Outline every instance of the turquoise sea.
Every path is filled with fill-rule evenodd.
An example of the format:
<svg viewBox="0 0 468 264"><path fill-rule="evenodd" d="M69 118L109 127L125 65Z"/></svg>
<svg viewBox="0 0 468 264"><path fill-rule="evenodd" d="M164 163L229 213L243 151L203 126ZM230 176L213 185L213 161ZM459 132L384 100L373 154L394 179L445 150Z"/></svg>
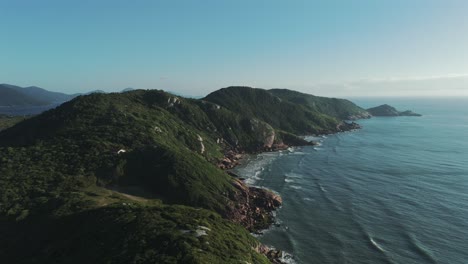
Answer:
<svg viewBox="0 0 468 264"><path fill-rule="evenodd" d="M247 182L274 190L283 196L284 205L277 212L277 223L258 238L264 243L286 251L293 255L292 263L427 263L468 264L468 98L426 98L420 99L369 98L351 100L365 108L385 103L395 106L399 110L411 109L424 117L384 117L357 121L363 126L361 130L312 139L320 141L320 146L295 148L288 151L266 153L251 157L236 169L239 174L247 178Z"/></svg>

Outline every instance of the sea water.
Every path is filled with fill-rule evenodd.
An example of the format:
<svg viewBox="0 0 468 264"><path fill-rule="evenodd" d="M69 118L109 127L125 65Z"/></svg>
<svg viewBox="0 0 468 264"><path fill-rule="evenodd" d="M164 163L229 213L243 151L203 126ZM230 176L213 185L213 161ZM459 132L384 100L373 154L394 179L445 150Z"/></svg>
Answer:
<svg viewBox="0 0 468 264"><path fill-rule="evenodd" d="M281 194L284 204L276 213L276 224L259 237L262 242L293 254L294 258L289 262L302 263L426 263L468 264L468 99L417 99L353 99L360 106L369 107L387 103L401 110L409 109L424 115L420 117L378 117L358 122L364 127L360 130L321 137L312 139L320 141L320 146L302 147L274 153L267 153L252 157L248 162L237 168L237 173L247 178L248 183L268 188Z"/></svg>

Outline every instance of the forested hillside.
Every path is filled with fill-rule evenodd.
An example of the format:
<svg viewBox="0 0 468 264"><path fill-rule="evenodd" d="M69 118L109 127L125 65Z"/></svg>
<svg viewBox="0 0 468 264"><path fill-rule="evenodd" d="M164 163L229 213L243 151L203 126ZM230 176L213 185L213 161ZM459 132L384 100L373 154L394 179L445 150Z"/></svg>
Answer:
<svg viewBox="0 0 468 264"><path fill-rule="evenodd" d="M61 262L80 263L84 262L141 263L150 260L162 263L237 263L241 260L253 263L268 262L256 249L260 245L240 224L252 231L267 227L272 221L270 212L279 205L274 194L247 186L217 167L227 153L253 152L291 145L303 145L308 143L295 134L334 132L341 121L338 115L332 116L307 106L293 102L264 90L240 87L223 89L201 100L187 99L157 90L137 90L119 93L80 96L40 115L25 120L0 132L0 236L8 238L0 244L0 259L17 259L19 263L28 263L33 260L40 263Z"/></svg>

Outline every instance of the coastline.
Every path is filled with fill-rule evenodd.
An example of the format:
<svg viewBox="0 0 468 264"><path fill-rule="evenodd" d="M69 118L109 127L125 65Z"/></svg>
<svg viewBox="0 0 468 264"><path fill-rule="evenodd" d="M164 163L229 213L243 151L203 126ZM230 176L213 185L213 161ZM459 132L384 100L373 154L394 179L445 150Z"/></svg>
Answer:
<svg viewBox="0 0 468 264"><path fill-rule="evenodd" d="M336 131L322 131L322 133L303 136L303 141L299 144L286 144L282 142L275 144L270 147L266 147L261 151L254 152L236 151L230 150L226 152L223 159L218 162L218 167L233 177L234 181L233 184L240 194L233 198L237 201L236 204L229 204L230 209L225 217L230 220L243 226L251 233L257 235L262 235L264 231L269 229L275 222L275 211L282 206L282 199L280 195L272 190L262 187L255 186L246 182L249 178L243 175L239 175L231 170L242 164L247 155L259 155L272 152L277 152L286 151L294 147L316 146L320 144L315 141L308 141L306 137L322 137L328 135L341 133L356 130L362 127L353 121L348 123L343 121L336 127ZM254 249L259 253L267 257L271 262L275 264L296 263L292 254L261 243Z"/></svg>

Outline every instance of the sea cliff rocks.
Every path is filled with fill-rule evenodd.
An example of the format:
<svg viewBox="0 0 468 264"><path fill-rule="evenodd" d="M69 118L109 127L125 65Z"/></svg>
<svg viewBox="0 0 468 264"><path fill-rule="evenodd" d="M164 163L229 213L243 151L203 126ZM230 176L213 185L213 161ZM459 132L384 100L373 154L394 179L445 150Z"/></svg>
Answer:
<svg viewBox="0 0 468 264"><path fill-rule="evenodd" d="M274 222L273 211L280 207L282 203L281 197L277 194L269 190L255 187L250 187L245 183L239 179L234 179L233 184L237 191L231 194L231 200L236 202L228 203L226 217L231 220L242 225L251 232L257 232L260 230L268 228Z"/></svg>
<svg viewBox="0 0 468 264"><path fill-rule="evenodd" d="M254 249L259 253L265 255L271 262L271 263L276 264L289 263L287 262L286 262L284 257L285 253L283 251L261 244L260 244Z"/></svg>
<svg viewBox="0 0 468 264"><path fill-rule="evenodd" d="M238 165L244 154L245 153L235 150L230 150L226 152L225 151L224 158L218 161L217 166L221 169L225 170L226 169L231 169Z"/></svg>
<svg viewBox="0 0 468 264"><path fill-rule="evenodd" d="M362 128L361 127L358 123L352 122L346 122L344 121L337 125L336 129L340 132L353 130L358 129Z"/></svg>

